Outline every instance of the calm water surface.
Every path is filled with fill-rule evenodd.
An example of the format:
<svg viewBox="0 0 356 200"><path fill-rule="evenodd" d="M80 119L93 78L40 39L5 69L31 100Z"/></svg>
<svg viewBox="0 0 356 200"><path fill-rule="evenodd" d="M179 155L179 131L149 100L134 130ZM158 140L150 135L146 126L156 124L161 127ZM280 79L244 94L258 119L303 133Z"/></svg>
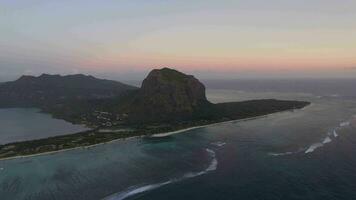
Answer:
<svg viewBox="0 0 356 200"><path fill-rule="evenodd" d="M12 160L0 161L0 199L8 200L19 199L33 200L64 199L82 200L111 199L177 200L186 199L222 200L238 199L255 200L300 199L320 200L337 199L356 199L356 116L356 102L353 98L337 95L336 91L330 91L330 94L317 94L301 91L292 92L254 91L227 89L208 90L209 99L215 102L263 98L295 99L312 101L312 105L300 110L279 113L246 121L227 123L201 128L164 138L152 139L148 138L130 139L119 141L89 149L81 149L50 155Z"/></svg>
<svg viewBox="0 0 356 200"><path fill-rule="evenodd" d="M35 139L44 138L57 135L68 134L82 131L87 129L85 127L78 125L74 125L63 120L56 119L52 118L49 114L40 113L38 109L32 108L13 108L9 109L0 109L0 144L3 144L11 142L27 140Z"/></svg>

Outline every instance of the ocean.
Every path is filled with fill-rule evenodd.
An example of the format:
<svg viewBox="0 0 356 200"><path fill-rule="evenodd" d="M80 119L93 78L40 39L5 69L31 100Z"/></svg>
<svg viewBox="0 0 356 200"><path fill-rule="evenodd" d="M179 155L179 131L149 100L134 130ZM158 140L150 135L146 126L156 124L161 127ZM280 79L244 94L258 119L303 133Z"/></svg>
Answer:
<svg viewBox="0 0 356 200"><path fill-rule="evenodd" d="M96 200L103 199L118 200L122 199L133 200L179 200L183 199L226 200L234 199L251 200L294 200L298 199L309 200L345 200L356 199L356 104L356 92L353 88L356 84L356 80L281 80L277 81L267 80L262 81L242 80L237 81L206 81L208 98L214 102L237 101L268 98L302 100L311 101L311 105L303 109L278 113L243 121L224 123L192 130L162 138L135 138L118 141L90 148L79 149L48 155L0 161L0 200L44 200L55 199Z"/></svg>

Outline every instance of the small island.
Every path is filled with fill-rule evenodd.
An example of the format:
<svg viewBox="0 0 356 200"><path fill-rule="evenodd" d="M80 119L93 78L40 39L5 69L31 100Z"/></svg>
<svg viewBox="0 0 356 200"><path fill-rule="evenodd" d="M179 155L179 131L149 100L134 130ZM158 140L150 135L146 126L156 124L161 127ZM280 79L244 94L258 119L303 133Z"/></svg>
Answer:
<svg viewBox="0 0 356 200"><path fill-rule="evenodd" d="M0 159L11 158L62 151L82 147L87 147L125 138L141 136L147 137L166 136L177 132L223 122L246 119L283 111L298 109L308 106L310 102L268 99L214 104L208 101L205 94L205 87L196 77L168 68L152 70L143 82L141 88L137 88L114 81L98 79L91 76L77 75L66 76L52 75L42 75L38 77L24 76L17 80L0 85L0 107L38 107L44 112L49 113L58 118L77 124L84 124L92 129L88 131L73 134L28 141L17 142L6 144L0 146Z"/></svg>

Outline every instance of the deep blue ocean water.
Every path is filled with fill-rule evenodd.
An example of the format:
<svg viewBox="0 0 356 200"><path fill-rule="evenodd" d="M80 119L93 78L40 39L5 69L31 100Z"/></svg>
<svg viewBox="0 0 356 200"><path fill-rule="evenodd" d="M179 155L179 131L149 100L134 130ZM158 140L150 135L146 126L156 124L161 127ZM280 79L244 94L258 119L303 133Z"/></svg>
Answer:
<svg viewBox="0 0 356 200"><path fill-rule="evenodd" d="M257 84L245 82L245 88L240 81L225 82L226 88L222 87L224 84L213 82L208 84L208 98L215 102L268 98L308 100L313 104L303 109L278 113L255 119L226 123L188 131L164 138L136 138L119 141L87 149L81 149L54 154L12 160L0 161L0 200L24 199L29 200L68 199L82 200L111 199L179 200L184 199L221 200L240 199L252 200L307 199L313 200L356 199L356 105L356 100L351 83L337 82L337 86L330 86L328 91L325 85L310 81L293 83L289 81L283 86L291 89L280 88L280 82L276 83L267 81L251 88L250 84ZM298 84L305 85L302 89Z"/></svg>

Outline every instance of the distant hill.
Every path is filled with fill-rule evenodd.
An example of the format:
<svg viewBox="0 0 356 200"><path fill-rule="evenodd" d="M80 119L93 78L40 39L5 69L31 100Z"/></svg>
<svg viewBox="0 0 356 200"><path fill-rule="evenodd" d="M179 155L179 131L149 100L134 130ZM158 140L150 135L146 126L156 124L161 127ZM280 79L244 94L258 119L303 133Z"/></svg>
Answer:
<svg viewBox="0 0 356 200"><path fill-rule="evenodd" d="M63 76L43 74L37 77L31 76L22 76L17 81L7 82L0 84L0 107L15 107L32 106L41 107L45 105L75 100L111 98L120 95L125 91L138 89L136 87L124 84L116 81L106 80L80 74Z"/></svg>

